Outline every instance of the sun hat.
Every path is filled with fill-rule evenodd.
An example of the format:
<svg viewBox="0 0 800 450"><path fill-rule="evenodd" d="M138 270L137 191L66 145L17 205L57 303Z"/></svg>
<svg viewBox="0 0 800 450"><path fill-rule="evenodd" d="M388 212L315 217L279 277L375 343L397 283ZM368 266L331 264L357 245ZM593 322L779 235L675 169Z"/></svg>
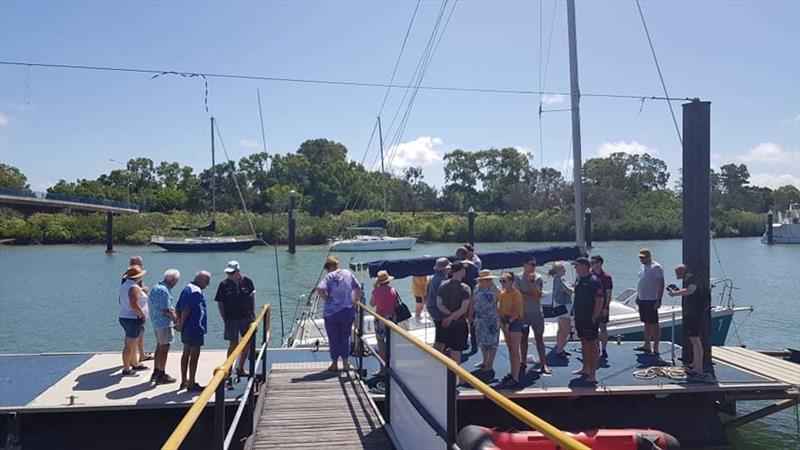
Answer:
<svg viewBox="0 0 800 450"><path fill-rule="evenodd" d="M224 268L224 273L231 273L240 271L240 267L239 262L235 260L232 260L227 263L225 270Z"/></svg>
<svg viewBox="0 0 800 450"><path fill-rule="evenodd" d="M434 267L434 271L439 271L446 270L450 268L450 262L447 258L443 257L441 257L436 260Z"/></svg>
<svg viewBox="0 0 800 450"><path fill-rule="evenodd" d="M477 279L475 280L488 280L495 279L498 277L491 275L491 270L487 269L483 269L479 271L479 276L475 278Z"/></svg>
<svg viewBox="0 0 800 450"><path fill-rule="evenodd" d="M127 279L131 279L135 280L143 278L146 273L146 270L142 269L142 267L138 265L130 265L127 269L123 275L123 278Z"/></svg>
<svg viewBox="0 0 800 450"><path fill-rule="evenodd" d="M376 280L376 285L381 284L385 284L389 282L395 278L391 276L390 276L388 272L386 270L382 270L377 273Z"/></svg>
<svg viewBox="0 0 800 450"><path fill-rule="evenodd" d="M643 248L639 250L638 256L641 257L651 257L651 252L650 250L646 248Z"/></svg>

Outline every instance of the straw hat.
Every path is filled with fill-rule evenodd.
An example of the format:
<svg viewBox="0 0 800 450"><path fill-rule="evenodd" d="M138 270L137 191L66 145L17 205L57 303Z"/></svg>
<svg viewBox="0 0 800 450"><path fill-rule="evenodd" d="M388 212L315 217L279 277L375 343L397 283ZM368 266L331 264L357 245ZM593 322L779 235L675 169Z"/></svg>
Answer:
<svg viewBox="0 0 800 450"><path fill-rule="evenodd" d="M147 271L143 269L138 265L129 266L123 275L123 278L128 279L138 280L143 278Z"/></svg>
<svg viewBox="0 0 800 450"><path fill-rule="evenodd" d="M498 277L491 275L491 270L487 269L483 269L479 271L479 276L475 278L477 279L475 280L488 280L495 279Z"/></svg>
<svg viewBox="0 0 800 450"><path fill-rule="evenodd" d="M383 284L385 284L389 282L395 278L391 276L390 276L387 271L383 270L382 270L378 272L376 279L376 285Z"/></svg>

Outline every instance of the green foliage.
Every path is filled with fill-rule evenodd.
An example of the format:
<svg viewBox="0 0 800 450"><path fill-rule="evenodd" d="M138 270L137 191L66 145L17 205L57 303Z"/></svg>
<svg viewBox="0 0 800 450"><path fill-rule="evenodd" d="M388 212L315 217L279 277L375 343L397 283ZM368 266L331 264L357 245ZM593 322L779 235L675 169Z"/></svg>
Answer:
<svg viewBox="0 0 800 450"><path fill-rule="evenodd" d="M18 168L2 163L0 163L0 186L21 189L28 189L27 178Z"/></svg>

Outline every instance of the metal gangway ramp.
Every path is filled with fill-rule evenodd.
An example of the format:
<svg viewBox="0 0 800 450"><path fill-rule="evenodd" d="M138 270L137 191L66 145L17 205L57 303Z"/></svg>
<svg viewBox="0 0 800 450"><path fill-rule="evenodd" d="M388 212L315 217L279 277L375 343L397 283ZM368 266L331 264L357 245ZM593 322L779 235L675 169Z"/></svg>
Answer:
<svg viewBox="0 0 800 450"><path fill-rule="evenodd" d="M275 449L317 448L331 446L340 449L359 449L390 450L392 446L386 434L383 421L376 407L358 381L347 372L325 372L328 364L304 362L272 364L263 398L257 407L256 425L251 442L247 447L254 450Z"/></svg>

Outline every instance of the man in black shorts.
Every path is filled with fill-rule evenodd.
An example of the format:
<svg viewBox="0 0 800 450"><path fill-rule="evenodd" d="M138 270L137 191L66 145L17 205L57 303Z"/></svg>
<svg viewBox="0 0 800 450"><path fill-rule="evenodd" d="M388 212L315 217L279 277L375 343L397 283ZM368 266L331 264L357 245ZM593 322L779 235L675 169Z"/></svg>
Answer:
<svg viewBox="0 0 800 450"><path fill-rule="evenodd" d="M674 285L667 286L667 290L669 297L675 297L677 296L686 297L685 306L683 309L683 325L689 338L689 341L692 347L692 364L684 360L684 364L686 367L686 373L693 379L700 381L711 381L711 374L704 373L703 354L703 348L700 336L702 315L705 313L702 301L697 292L697 283L694 276L686 265L680 263L675 269L676 278L683 281L683 288L681 289Z"/></svg>
<svg viewBox="0 0 800 450"><path fill-rule="evenodd" d="M599 336L601 348L600 356L604 359L608 357L606 349L607 349L608 336L607 325L610 319L609 315L610 303L612 297L613 283L611 275L603 270L604 259L599 255L595 255L590 258L592 271L593 275L599 279L604 292L604 304L599 321L600 332Z"/></svg>
<svg viewBox="0 0 800 450"><path fill-rule="evenodd" d="M590 271L590 261L584 257L576 258L574 263L578 277L574 287L574 307L575 327L581 342L582 359L583 364L582 368L573 372L575 374L580 374L586 383L596 383L596 372L599 360L599 354L597 342L599 332L598 323L605 300L602 286L599 280Z"/></svg>
<svg viewBox="0 0 800 450"><path fill-rule="evenodd" d="M449 355L457 364L461 364L461 353L468 348L468 327L466 321L466 316L469 308L471 297L471 290L469 286L462 282L465 272L465 266L460 262L455 262L450 265L451 278L443 282L438 290L437 299L437 306L443 315L442 328L445 347L450 349Z"/></svg>
<svg viewBox="0 0 800 450"><path fill-rule="evenodd" d="M240 271L240 267L238 261L232 260L227 265L224 271L228 277L220 283L215 297L224 325L224 339L229 342L228 357L234 351L239 342L241 336L244 336L255 318L255 290L253 282L247 277L243 276ZM248 355L249 346L245 346L237 364L236 371L237 377L245 377L250 375L243 368Z"/></svg>

